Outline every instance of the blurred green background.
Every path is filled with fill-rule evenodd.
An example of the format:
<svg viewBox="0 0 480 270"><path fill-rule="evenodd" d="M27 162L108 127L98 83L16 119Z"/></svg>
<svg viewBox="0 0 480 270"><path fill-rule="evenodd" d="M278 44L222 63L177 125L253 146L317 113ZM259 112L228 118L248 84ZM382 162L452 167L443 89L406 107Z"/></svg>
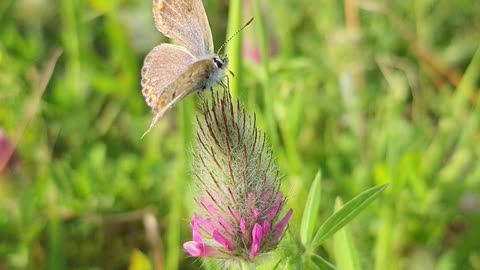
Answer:
<svg viewBox="0 0 480 270"><path fill-rule="evenodd" d="M390 182L383 196L349 225L363 269L480 269L480 115L479 92L480 60L480 0L394 0L386 1L268 0L260 2L244 1L242 22L255 15L254 23L243 32L243 74L232 79L239 85L235 92L250 112L255 112L273 147L284 181L283 188L295 213L289 229L297 233L308 189L317 170L322 169L323 193L319 221L330 215L337 195L346 201L371 186ZM15 160L0 172L0 269L148 269L148 265L164 265L165 269L199 269L202 262L186 257L180 245L190 238L189 221L194 208L190 169L195 107L199 100L194 94L167 115L145 139L139 139L153 117L141 94L140 71L145 55L156 45L167 40L154 27L150 0L1 0L0 5L0 129L15 148ZM204 0L217 49L225 39L230 5L240 5L242 1ZM328 242L320 252L335 263L333 251Z"/></svg>

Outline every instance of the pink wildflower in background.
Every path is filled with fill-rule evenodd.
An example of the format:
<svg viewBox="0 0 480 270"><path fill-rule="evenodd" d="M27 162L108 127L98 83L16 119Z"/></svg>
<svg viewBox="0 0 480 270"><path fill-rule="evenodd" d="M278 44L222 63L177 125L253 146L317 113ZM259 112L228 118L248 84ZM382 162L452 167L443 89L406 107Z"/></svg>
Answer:
<svg viewBox="0 0 480 270"><path fill-rule="evenodd" d="M280 179L278 170L274 162L274 157L264 134L257 129L255 116L249 116L237 101L234 105L227 91L222 94L213 94L212 101L204 101L201 114L197 119L198 126L196 135L197 149L195 153L193 171L198 192L196 199L199 209L198 214L194 214L193 219L190 224L192 231L192 241L186 242L183 246L186 252L192 257L210 257L224 259L238 259L252 262L260 255L274 249L282 238L286 229L293 210L283 211L285 204L285 198L280 191Z"/></svg>
<svg viewBox="0 0 480 270"><path fill-rule="evenodd" d="M0 174L4 172L7 169L14 169L18 167L20 163L16 153L15 154L14 148L12 144L8 139L4 133L2 129L0 129Z"/></svg>
<svg viewBox="0 0 480 270"><path fill-rule="evenodd" d="M272 26L274 25L271 15L272 11L270 5L264 1L260 1L261 11L262 16L264 21L266 25L266 33L268 41L268 56L273 57L277 55L280 50L280 46L279 39ZM250 60L254 64L260 64L262 61L258 38L255 33L255 27L247 27L243 32L243 40L242 49L244 58ZM247 0L243 2L243 11L245 18L255 17L254 6L254 2L251 0Z"/></svg>

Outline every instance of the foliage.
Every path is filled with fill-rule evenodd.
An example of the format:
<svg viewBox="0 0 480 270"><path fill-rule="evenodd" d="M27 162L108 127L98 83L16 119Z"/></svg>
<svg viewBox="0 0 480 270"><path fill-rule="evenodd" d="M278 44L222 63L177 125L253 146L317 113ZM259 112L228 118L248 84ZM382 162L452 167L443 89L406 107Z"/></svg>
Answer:
<svg viewBox="0 0 480 270"><path fill-rule="evenodd" d="M478 100L480 68L480 2L472 0L368 1L286 0L244 1L243 17L238 0L230 8L226 0L204 0L217 49L225 39L228 21L239 26L255 14L255 21L243 31L244 53L231 55L237 68L243 65L242 73L231 80L239 80L235 94L250 112L256 112L259 127L267 133L279 165L288 206L294 211L284 246L272 255L273 259L289 254L290 269L310 269L302 254L309 254L313 263L328 270L333 265L370 269L480 269L480 147L480 109ZM197 97L193 94L160 122L152 133L140 140L152 116L142 97L140 86L140 70L144 56L157 44L166 41L155 29L151 13L151 1L114 0L106 1L82 0L2 0L0 6L0 127L15 146L20 165L2 171L0 177L0 269L61 269L65 268L148 269L156 265L165 265L165 269L199 269L203 262L185 257L180 244L190 238L188 222L191 216L191 153ZM347 202L367 189L388 183L388 187L346 227L310 250L302 250L331 215L337 196ZM321 197L309 209L318 216L302 219L310 186L321 168ZM214 264L207 263L204 268L215 269ZM55 64L55 52L62 52Z"/></svg>

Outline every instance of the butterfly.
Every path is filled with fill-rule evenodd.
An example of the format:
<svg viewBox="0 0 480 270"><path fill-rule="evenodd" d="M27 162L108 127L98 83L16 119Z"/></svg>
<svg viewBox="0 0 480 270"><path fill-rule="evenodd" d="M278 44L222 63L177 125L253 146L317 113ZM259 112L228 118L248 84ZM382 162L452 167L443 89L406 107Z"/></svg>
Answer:
<svg viewBox="0 0 480 270"><path fill-rule="evenodd" d="M213 51L214 47L209 23L201 0L153 0L153 15L156 27L161 33L172 39L176 44L163 43L152 49L145 58L141 74L142 78L141 83L143 96L155 115L149 127L142 137L146 135L156 124L162 116L190 93L207 89L212 89L215 84L220 84L225 90L227 86L222 82L228 76L224 73L228 65L228 57L219 55Z"/></svg>

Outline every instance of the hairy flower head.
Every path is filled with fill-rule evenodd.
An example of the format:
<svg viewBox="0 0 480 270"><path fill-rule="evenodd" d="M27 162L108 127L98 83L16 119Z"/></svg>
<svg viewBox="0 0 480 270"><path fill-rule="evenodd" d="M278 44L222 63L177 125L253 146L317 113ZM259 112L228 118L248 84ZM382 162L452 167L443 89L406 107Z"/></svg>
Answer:
<svg viewBox="0 0 480 270"><path fill-rule="evenodd" d="M238 259L246 261L254 261L256 257L275 248L283 236L289 220L293 212L290 208L286 214L282 211L286 201L280 190L280 176L264 133L257 128L255 116L248 115L238 101L233 104L230 96L226 90L223 94L212 94L211 101L204 100L201 113L197 118L198 127L196 136L197 148L194 154L193 172L195 177L195 183L198 189L196 200L199 207L199 213L195 214L190 224L192 231L192 241L186 242L183 246L186 252L195 257L210 257L228 259Z"/></svg>

